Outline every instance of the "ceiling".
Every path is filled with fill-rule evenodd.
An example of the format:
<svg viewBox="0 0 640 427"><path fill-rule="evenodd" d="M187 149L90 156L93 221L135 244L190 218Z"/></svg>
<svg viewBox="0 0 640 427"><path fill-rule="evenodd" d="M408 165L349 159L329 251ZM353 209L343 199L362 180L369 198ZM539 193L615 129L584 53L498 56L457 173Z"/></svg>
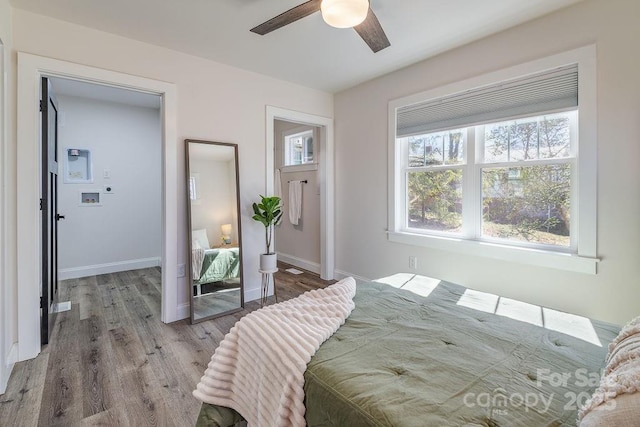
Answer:
<svg viewBox="0 0 640 427"><path fill-rule="evenodd" d="M10 0L14 7L201 57L328 92L337 92L443 52L578 2L577 0L370 0L371 5L391 43L391 47L374 54L353 29L336 29L325 24L319 12L264 36L251 33L249 29L299 4L305 0L31 0Z"/></svg>

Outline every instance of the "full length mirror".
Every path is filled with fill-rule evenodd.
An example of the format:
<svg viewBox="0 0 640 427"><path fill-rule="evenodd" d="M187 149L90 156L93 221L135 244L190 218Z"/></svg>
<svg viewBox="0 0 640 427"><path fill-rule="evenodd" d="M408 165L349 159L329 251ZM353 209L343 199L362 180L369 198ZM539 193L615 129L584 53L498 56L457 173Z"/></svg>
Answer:
<svg viewBox="0 0 640 427"><path fill-rule="evenodd" d="M239 310L244 306L242 273L241 234L239 215L239 195L238 150L236 144L223 143L195 140L186 140L186 161L190 251L189 276L191 280L191 322L195 323Z"/></svg>

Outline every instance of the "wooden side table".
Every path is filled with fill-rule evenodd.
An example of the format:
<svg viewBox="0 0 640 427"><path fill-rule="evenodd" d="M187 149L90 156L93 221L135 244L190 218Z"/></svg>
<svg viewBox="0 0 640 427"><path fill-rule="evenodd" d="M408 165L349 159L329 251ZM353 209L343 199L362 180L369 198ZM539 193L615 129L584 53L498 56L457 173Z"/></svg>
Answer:
<svg viewBox="0 0 640 427"><path fill-rule="evenodd" d="M276 286L275 285L274 275L278 270L277 268L273 270L258 270L262 275L261 298L260 303L262 308L267 303L267 299L270 282L272 284L276 301L276 303L278 302Z"/></svg>

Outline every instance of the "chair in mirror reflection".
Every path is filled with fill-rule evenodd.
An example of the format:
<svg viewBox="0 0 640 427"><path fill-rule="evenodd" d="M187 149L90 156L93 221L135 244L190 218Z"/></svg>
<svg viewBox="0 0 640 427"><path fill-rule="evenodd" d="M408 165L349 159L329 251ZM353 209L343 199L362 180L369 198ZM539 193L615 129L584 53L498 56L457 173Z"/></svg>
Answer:
<svg viewBox="0 0 640 427"><path fill-rule="evenodd" d="M193 323L238 311L244 306L242 275L241 234L239 215L239 188L237 144L195 140L186 140L186 154L190 250L191 306L191 319Z"/></svg>

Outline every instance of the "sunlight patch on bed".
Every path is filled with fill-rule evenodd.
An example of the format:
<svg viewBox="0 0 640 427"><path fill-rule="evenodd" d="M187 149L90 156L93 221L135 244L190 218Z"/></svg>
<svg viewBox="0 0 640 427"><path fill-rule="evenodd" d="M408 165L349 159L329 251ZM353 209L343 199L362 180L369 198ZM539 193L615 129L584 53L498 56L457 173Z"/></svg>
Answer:
<svg viewBox="0 0 640 427"><path fill-rule="evenodd" d="M398 273L391 276L377 279L373 282L383 283L398 288L409 291L421 296L426 297L430 295L436 287L440 284L440 280L424 276L407 273Z"/></svg>
<svg viewBox="0 0 640 427"><path fill-rule="evenodd" d="M413 279L403 286L402 289L410 291L418 295L425 297L429 296L436 288L440 284L440 280L424 276L420 276L416 275Z"/></svg>
<svg viewBox="0 0 640 427"><path fill-rule="evenodd" d="M566 313L511 299L483 292L467 289L459 299L457 305L488 313L497 315L528 323L574 337L598 346L603 347L599 339L590 319L582 316Z"/></svg>
<svg viewBox="0 0 640 427"><path fill-rule="evenodd" d="M467 289L456 304L473 309L493 314L496 312L499 296L469 289Z"/></svg>
<svg viewBox="0 0 640 427"><path fill-rule="evenodd" d="M382 283L398 288L400 288L413 278L416 275L407 273L398 273L391 276L380 278L373 281L375 282Z"/></svg>
<svg viewBox="0 0 640 427"><path fill-rule="evenodd" d="M541 308L542 307L507 298L500 298L496 312L497 315L508 317L512 319L532 324L536 326L543 326L542 313Z"/></svg>
<svg viewBox="0 0 640 427"><path fill-rule="evenodd" d="M546 308L542 308L543 312L545 328L576 337L583 340L598 346L602 348L602 344L599 339L590 319L576 315L562 312Z"/></svg>

